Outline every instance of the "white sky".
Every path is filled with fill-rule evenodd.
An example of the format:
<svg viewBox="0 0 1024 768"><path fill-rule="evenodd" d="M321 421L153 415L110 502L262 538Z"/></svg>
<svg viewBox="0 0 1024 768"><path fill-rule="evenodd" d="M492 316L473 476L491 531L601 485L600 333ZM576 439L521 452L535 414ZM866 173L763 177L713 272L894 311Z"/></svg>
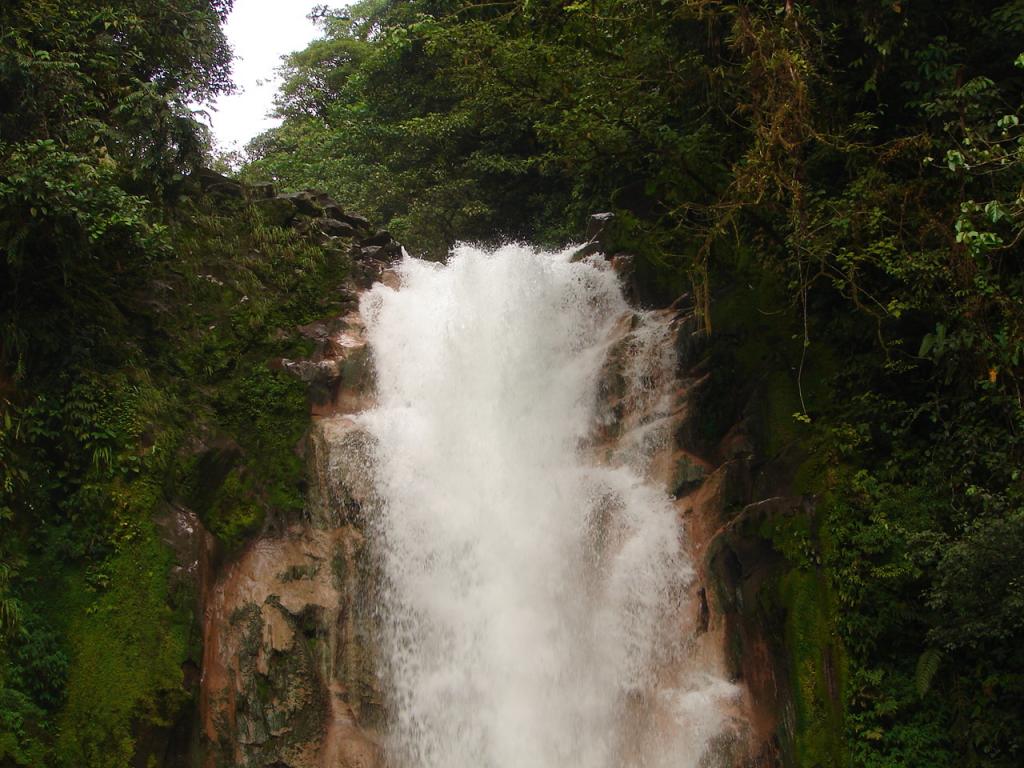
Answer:
<svg viewBox="0 0 1024 768"><path fill-rule="evenodd" d="M280 65L282 56L303 48L318 35L319 29L305 17L316 4L316 0L235 0L234 8L225 25L226 34L235 54L233 76L238 92L218 99L210 110L213 134L221 150L241 149L248 140L279 122L268 117L279 82L274 70Z"/></svg>

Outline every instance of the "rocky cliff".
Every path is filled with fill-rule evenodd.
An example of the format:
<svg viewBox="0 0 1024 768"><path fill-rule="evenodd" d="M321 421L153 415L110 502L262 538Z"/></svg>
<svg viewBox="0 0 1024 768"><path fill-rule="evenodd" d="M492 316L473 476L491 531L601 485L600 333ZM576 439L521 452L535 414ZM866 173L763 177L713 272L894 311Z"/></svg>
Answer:
<svg viewBox="0 0 1024 768"><path fill-rule="evenodd" d="M207 181L216 193L249 197L282 225L295 227L324 246L345 252L352 266L340 290L339 314L293 329L308 342L308 356L269 362L305 382L310 406L309 429L296 449L305 458L306 502L300 514L268 516L259 532L233 553L220 552L195 515L180 507L166 527L179 553L179 574L195 581L202 636L201 664L191 675L197 682L198 711L191 760L200 755L202 766L274 766L278 768L372 768L383 765L381 739L388 701L375 672L377 575L366 511L373 505L369 438L350 417L373 403L373 368L356 308L359 294L376 280L395 281L386 265L400 254L400 246L324 196L313 193L277 196L268 188L244 188L211 176ZM687 654L739 685L741 696L715 715L728 723L708 759L711 766L795 765L794 656L787 647L786 607L779 588L788 564L770 540L771 521L799 510L807 501L792 495L787 484L788 464L764 459L758 447L757 384L743 391L750 405L731 408L737 418L723 428L704 412L717 376L711 348L685 295L668 309L638 310L622 319L601 386L602 425L590 449L598 456L641 457L649 473L672 495L697 571L684 604L694 631L686 641ZM635 297L644 294L631 275L628 255L611 257ZM836 676L823 657L825 680Z"/></svg>
<svg viewBox="0 0 1024 768"><path fill-rule="evenodd" d="M372 231L364 218L346 212L331 199L314 192L277 195L269 185L244 185L206 171L199 180L210 195L248 201L271 226L286 228L346 260L346 279L335 287L333 302L345 314L281 331L299 337L311 354L298 359L278 358L267 361L269 368L289 373L306 385L312 421L294 450L304 458L306 501L300 512L265 514L263 525L240 546L229 550L207 533L199 517L184 507L177 508L165 527L179 558L178 575L192 580L202 641L201 663L193 675L198 703L191 756L171 757L169 764L189 764L197 758L203 766L373 766L380 763L376 732L382 717L382 696L373 672L374 579L372 562L368 559L361 509L370 499L365 441L345 416L365 407L373 381L355 307L359 291L380 277L387 262L401 253L387 233ZM210 445L198 453L207 495L216 495L235 459L232 446Z"/></svg>

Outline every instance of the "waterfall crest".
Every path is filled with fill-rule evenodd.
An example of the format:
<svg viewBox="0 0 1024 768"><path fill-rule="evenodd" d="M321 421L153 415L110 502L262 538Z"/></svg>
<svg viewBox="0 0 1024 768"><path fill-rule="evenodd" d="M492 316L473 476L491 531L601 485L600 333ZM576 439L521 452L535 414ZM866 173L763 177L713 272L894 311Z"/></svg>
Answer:
<svg viewBox="0 0 1024 768"><path fill-rule="evenodd" d="M645 472L646 443L657 439L657 424L639 425L628 450L600 451L602 374L611 347L632 322L637 353L648 355L622 372L622 388L653 403L670 398L672 355L663 331L628 308L615 273L599 258L572 263L571 252L542 253L520 245L485 251L463 245L442 265L406 258L398 267L399 289L379 284L362 296L361 308L377 378L376 404L357 418L374 439L373 473L378 503L369 516L382 571L382 673L389 701L388 763L399 768L595 768L697 766L722 725L718 703L736 695L734 687L686 661L693 614L686 591L693 574L673 500Z"/></svg>

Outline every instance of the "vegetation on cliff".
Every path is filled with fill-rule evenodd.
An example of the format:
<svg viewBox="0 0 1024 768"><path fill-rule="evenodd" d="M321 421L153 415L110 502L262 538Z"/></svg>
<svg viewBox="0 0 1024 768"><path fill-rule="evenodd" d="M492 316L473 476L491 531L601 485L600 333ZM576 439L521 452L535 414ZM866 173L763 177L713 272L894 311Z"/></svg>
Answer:
<svg viewBox="0 0 1024 768"><path fill-rule="evenodd" d="M359 203L415 248L438 254L454 239L518 238L560 242L581 233L587 212L610 209L618 215L612 246L639 254L649 295L671 300L684 285L691 288L720 365L762 391L766 458L796 462L799 489L817 499L812 518L771 527L794 570L777 589L794 647L799 765L1016 766L1024 757L1024 618L1024 478L1024 273L1020 261L1022 235L1024 8L1019 2L862 2L592 0L585 2L425 0L368 2L322 16L324 38L288 59L278 109L284 124L254 140L245 173L293 186L318 185Z"/></svg>
<svg viewBox="0 0 1024 768"><path fill-rule="evenodd" d="M323 38L288 59L278 105L283 124L253 141L242 176L288 188L321 187L384 225L415 250L438 255L457 239L563 242L578 236L590 211L614 210L609 246L636 254L646 296L668 303L686 288L702 318L717 379L707 422L758 419L762 456L792 469L797 489L814 500L805 515L763 527L789 565L774 589L794 672L797 765L1016 766L1024 759L1024 279L1020 242L1024 227L1024 4L1015 0L886 0L804 3L793 0L508 0L366 0L345 12L322 10ZM144 752L147 726L171 727L189 704L181 666L197 652L188 599L166 578L173 561L154 521L176 501L189 504L230 551L272 514L287 515L302 504L296 444L306 412L301 384L269 369L266 360L302 350L285 331L325 313L346 259L272 222L273 210L196 179L208 144L187 105L228 88L228 52L220 27L231 0L9 0L0 7L0 675L0 765L123 766ZM735 412L754 390L757 414Z"/></svg>
<svg viewBox="0 0 1024 768"><path fill-rule="evenodd" d="M331 294L346 271L345 257L269 220L271 211L245 198L241 188L197 173L208 140L186 105L226 88L229 54L220 27L231 2L185 0L108 3L83 0L13 1L0 7L0 527L0 766L146 766L190 747L179 726L188 721L195 682L185 675L200 662L193 584L170 576L180 564L163 530L178 503L191 507L228 553L272 515L285 520L303 507L303 466L295 451L309 418L304 384L267 366L270 359L304 352L294 327L334 311ZM168 750L159 732L173 732L183 742Z"/></svg>

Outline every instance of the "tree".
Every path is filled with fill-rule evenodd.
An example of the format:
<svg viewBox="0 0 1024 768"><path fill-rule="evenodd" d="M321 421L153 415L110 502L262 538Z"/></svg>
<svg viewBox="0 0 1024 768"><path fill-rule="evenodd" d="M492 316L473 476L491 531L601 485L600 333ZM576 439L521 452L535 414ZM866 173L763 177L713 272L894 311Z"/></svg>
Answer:
<svg viewBox="0 0 1024 768"><path fill-rule="evenodd" d="M22 377L32 349L38 362L54 351L60 328L73 329L83 324L117 323L124 310L117 306L147 261L159 251L159 233L149 207L171 193L175 180L201 160L205 144L202 130L187 104L227 90L230 53L220 26L231 6L230 0L165 0L110 3L97 0L12 0L0 9L0 294L0 368Z"/></svg>
<svg viewBox="0 0 1024 768"><path fill-rule="evenodd" d="M286 187L325 186L380 219L414 249L441 255L454 240L514 237L561 243L579 233L588 212L615 210L612 246L635 253L651 294L671 299L690 284L714 346L730 354L729 339L715 339L715 316L741 336L792 346L794 360L775 373L793 387L800 427L787 433L810 463L803 473L820 500L813 525L838 604L835 631L848 650L851 682L844 694L845 738L858 765L1015 765L1024 747L1019 735L1023 628L1015 619L1020 598L1013 558L1024 501L1024 273L1019 256L1024 227L1021 102L1024 13L1017 2L845 2L592 0L491 3L416 1L363 4L323 19L324 39L288 60L279 109L284 124L253 142L248 174L271 174ZM772 312L746 317L725 300L739 286L779 286L756 295ZM914 681L921 658L931 686L922 698ZM803 363L823 360L813 394ZM780 342L763 328L776 314L786 330ZM992 588L962 590L988 579Z"/></svg>

